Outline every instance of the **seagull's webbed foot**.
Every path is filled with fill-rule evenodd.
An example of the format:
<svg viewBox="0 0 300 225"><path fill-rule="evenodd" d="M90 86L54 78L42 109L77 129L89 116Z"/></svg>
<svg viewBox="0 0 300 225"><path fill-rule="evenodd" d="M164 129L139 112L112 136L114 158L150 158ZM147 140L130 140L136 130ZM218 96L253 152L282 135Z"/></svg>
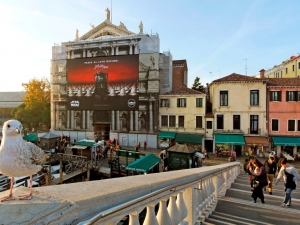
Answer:
<svg viewBox="0 0 300 225"><path fill-rule="evenodd" d="M19 200L30 200L32 196L32 193L30 193L25 195L21 195L17 196L19 197Z"/></svg>
<svg viewBox="0 0 300 225"><path fill-rule="evenodd" d="M13 200L15 200L15 199L12 194L9 194L9 195L1 198L0 201L1 202Z"/></svg>

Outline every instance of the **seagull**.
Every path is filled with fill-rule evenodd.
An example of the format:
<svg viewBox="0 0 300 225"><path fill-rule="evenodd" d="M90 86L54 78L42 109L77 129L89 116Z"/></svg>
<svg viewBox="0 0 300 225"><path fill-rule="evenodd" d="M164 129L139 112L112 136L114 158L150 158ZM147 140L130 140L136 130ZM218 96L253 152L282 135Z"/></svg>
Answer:
<svg viewBox="0 0 300 225"><path fill-rule="evenodd" d="M15 200L14 199L12 192L14 180L14 177L26 176L30 176L30 193L28 194L18 196L20 200L30 200L32 196L32 175L36 173L41 170L46 159L45 154L43 150L32 143L24 141L21 135L21 132L23 128L22 124L17 120L9 120L4 123L3 128L3 135L2 142L0 148L0 173L1 173L7 176L11 176L10 192L9 195L4 197L0 199L1 203L3 201Z"/></svg>

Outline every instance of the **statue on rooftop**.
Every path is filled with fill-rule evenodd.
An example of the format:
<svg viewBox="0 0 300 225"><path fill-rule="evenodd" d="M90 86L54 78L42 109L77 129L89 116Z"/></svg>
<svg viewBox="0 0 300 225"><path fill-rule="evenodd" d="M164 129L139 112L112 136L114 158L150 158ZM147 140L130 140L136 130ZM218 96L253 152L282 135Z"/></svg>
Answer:
<svg viewBox="0 0 300 225"><path fill-rule="evenodd" d="M139 27L140 31L139 34L143 34L143 24L141 20Z"/></svg>
<svg viewBox="0 0 300 225"><path fill-rule="evenodd" d="M75 40L78 40L79 38L79 32L77 28L76 31L76 35Z"/></svg>
<svg viewBox="0 0 300 225"><path fill-rule="evenodd" d="M109 20L110 22L110 11L107 7L105 11L106 11L106 20Z"/></svg>
<svg viewBox="0 0 300 225"><path fill-rule="evenodd" d="M90 23L90 25L92 28L93 30L95 26L94 25Z"/></svg>

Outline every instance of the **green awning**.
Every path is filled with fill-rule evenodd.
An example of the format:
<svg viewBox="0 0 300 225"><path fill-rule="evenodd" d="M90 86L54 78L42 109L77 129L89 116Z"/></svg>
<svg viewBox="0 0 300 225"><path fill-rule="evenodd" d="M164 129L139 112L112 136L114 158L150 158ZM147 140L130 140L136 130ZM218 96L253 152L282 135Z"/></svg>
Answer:
<svg viewBox="0 0 300 225"><path fill-rule="evenodd" d="M198 134L191 134L181 133L177 133L176 136L175 141L179 143L187 143L198 144L202 144L202 135Z"/></svg>
<svg viewBox="0 0 300 225"><path fill-rule="evenodd" d="M280 136L273 136L271 137L275 146L300 146L300 137L296 137Z"/></svg>
<svg viewBox="0 0 300 225"><path fill-rule="evenodd" d="M24 136L23 139L24 140L32 142L35 142L38 138L37 134L31 134Z"/></svg>
<svg viewBox="0 0 300 225"><path fill-rule="evenodd" d="M218 133L219 134L214 134L215 144L223 144L240 145L245 145L245 142L243 134L227 134L229 133L224 134Z"/></svg>
<svg viewBox="0 0 300 225"><path fill-rule="evenodd" d="M85 146L91 147L96 145L95 142L89 141L81 141L73 143L76 145Z"/></svg>
<svg viewBox="0 0 300 225"><path fill-rule="evenodd" d="M176 132L162 131L160 131L158 135L158 138L165 138L174 139L176 135Z"/></svg>
<svg viewBox="0 0 300 225"><path fill-rule="evenodd" d="M153 154L149 154L133 162L126 166L126 170L130 170L133 171L146 173L158 164L160 164L159 163L161 159L155 155Z"/></svg>

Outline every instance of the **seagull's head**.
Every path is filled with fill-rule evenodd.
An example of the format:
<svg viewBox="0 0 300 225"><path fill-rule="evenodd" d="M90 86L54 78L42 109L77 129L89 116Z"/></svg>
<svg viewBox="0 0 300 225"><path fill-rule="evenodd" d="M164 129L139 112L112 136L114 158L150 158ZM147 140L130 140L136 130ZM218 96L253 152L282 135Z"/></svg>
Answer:
<svg viewBox="0 0 300 225"><path fill-rule="evenodd" d="M17 120L9 120L5 122L3 126L3 135L6 136L11 136L20 135L22 131L23 127L21 123Z"/></svg>

